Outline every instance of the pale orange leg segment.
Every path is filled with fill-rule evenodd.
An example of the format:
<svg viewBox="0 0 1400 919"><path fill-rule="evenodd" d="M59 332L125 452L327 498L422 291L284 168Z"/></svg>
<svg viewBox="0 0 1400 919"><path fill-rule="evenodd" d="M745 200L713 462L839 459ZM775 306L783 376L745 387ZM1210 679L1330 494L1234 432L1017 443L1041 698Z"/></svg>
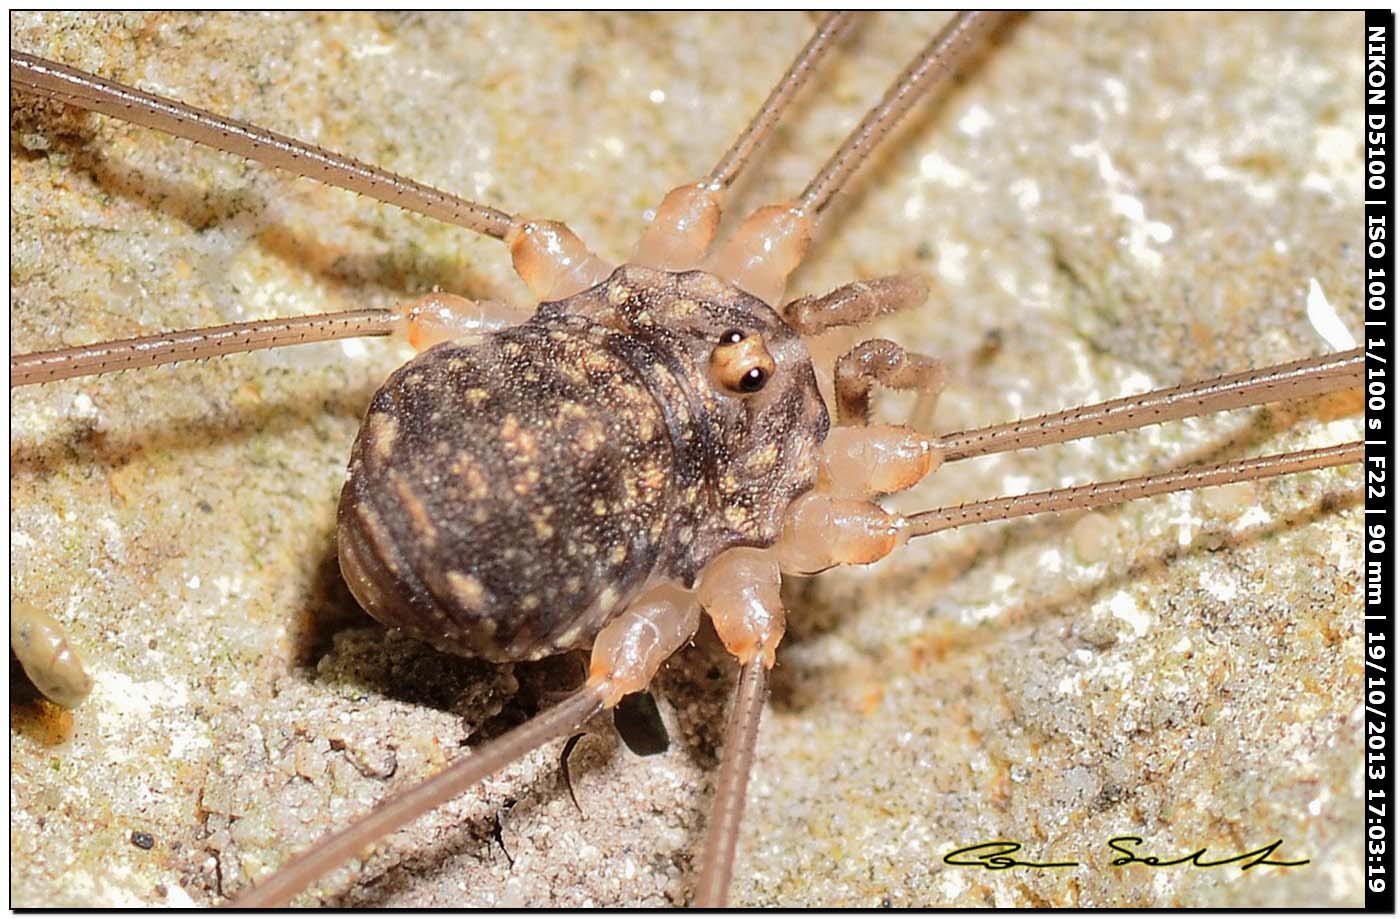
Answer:
<svg viewBox="0 0 1400 919"><path fill-rule="evenodd" d="M749 548L734 548L723 553L711 561L702 572L696 591L702 605L727 649L742 661L758 659L770 668L785 629L785 615L779 595L780 573L777 559L771 551Z"/></svg>
<svg viewBox="0 0 1400 919"><path fill-rule="evenodd" d="M800 264L811 242L814 225L813 218L793 205L779 205L763 207L749 216L730 239L706 263L709 271L767 303L776 304L782 301L788 278Z"/></svg>
<svg viewBox="0 0 1400 919"><path fill-rule="evenodd" d="M615 268L597 257L565 224L556 221L516 219L505 238L517 273L538 300L544 302L564 299L600 284Z"/></svg>
<svg viewBox="0 0 1400 919"><path fill-rule="evenodd" d="M666 195L652 222L644 231L633 259L635 263L660 270L685 271L700 267L719 226L725 196L757 149L777 125L781 115L801 88L809 79L818 63L847 31L854 20L852 13L834 12L825 18L745 129L706 179L674 189Z"/></svg>
<svg viewBox="0 0 1400 919"><path fill-rule="evenodd" d="M395 330L395 335L400 337L420 353L442 342L498 330L517 324L525 318L521 309L496 301L475 301L455 295L439 292L396 306L393 311L401 320Z"/></svg>
<svg viewBox="0 0 1400 919"><path fill-rule="evenodd" d="M869 501L812 491L795 500L788 510L782 535L774 548L784 574L814 575L836 565L869 564L883 558L908 540L903 520Z"/></svg>
<svg viewBox="0 0 1400 919"><path fill-rule="evenodd" d="M724 191L697 183L677 187L669 192L658 207L655 218L644 230L633 257L633 262L647 267L669 271L689 271L699 266L717 231L722 215Z"/></svg>
<svg viewBox="0 0 1400 919"><path fill-rule="evenodd" d="M898 425L849 425L832 428L822 446L818 490L838 496L865 498L902 491L913 486L943 462L943 456L933 439L908 426Z"/></svg>
<svg viewBox="0 0 1400 919"><path fill-rule="evenodd" d="M758 731L766 695L766 678L785 630L785 613L779 594L781 576L776 556L771 550L737 548L728 550L710 562L702 572L696 592L727 649L741 660L738 687L726 734L724 755L709 820L694 900L696 906L714 908L726 905L749 777L752 771Z"/></svg>
<svg viewBox="0 0 1400 919"><path fill-rule="evenodd" d="M603 629L595 641L591 656L589 684L606 685L605 702L610 707L625 695L645 689L664 661L692 638L699 623L700 606L696 593L668 583L654 589L637 600Z"/></svg>

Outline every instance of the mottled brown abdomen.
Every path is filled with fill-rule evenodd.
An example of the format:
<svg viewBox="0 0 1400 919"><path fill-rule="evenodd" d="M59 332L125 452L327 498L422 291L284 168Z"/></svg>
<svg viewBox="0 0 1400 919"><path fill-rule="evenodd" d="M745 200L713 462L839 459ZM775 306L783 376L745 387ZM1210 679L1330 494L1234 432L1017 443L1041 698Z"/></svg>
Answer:
<svg viewBox="0 0 1400 919"><path fill-rule="evenodd" d="M376 395L354 446L338 515L341 567L357 599L375 617L445 651L494 660L530 659L586 645L614 612L647 584L666 542L676 463L663 412L639 375L618 334L577 316L535 321L467 343L453 342L429 350L394 373Z"/></svg>

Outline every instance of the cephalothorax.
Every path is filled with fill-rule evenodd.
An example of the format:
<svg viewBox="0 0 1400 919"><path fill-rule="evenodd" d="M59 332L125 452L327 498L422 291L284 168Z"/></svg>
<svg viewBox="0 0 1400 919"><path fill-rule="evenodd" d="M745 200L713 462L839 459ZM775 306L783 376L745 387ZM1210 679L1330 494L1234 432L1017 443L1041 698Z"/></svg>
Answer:
<svg viewBox="0 0 1400 919"><path fill-rule="evenodd" d="M591 646L588 682L564 701L379 807L269 877L256 877L243 905L277 904L383 835L647 685L664 661L693 636L703 613L742 669L695 900L724 903L769 669L785 628L779 579L882 558L912 537L974 522L1117 503L1131 498L1356 462L1361 448L1348 444L901 515L883 509L874 498L909 487L942 463L1247 405L1350 388L1359 381L1360 353L1346 351L1005 424L933 437L905 425L871 423L871 394L876 385L937 397L946 375L940 362L880 339L834 348L826 332L920 304L929 291L920 278L901 274L786 303L786 282L806 254L819 217L873 147L992 21L987 15L960 14L923 50L797 198L755 211L728 240L716 243L723 203L739 172L817 63L847 29L849 14L827 16L748 128L708 176L669 193L627 265L606 265L562 224L506 214L265 131L25 55L11 54L12 81L23 90L111 114L459 224L504 242L538 305L531 314L510 306L437 294L397 307L253 322L19 356L12 360L12 386L337 337L400 334L421 352L375 394L354 447L339 510L338 550L343 576L372 615L448 652L511 662Z"/></svg>
<svg viewBox="0 0 1400 919"><path fill-rule="evenodd" d="M438 344L396 372L375 396L353 452L340 509L339 547L342 571L366 611L445 651L496 660L531 659L589 645L609 619L649 587L674 580L688 587L713 557L734 546L766 547L777 540L791 499L812 487L828 420L803 339L763 302L703 271L669 272L624 265L601 284L561 301L545 303L530 321L506 329Z"/></svg>

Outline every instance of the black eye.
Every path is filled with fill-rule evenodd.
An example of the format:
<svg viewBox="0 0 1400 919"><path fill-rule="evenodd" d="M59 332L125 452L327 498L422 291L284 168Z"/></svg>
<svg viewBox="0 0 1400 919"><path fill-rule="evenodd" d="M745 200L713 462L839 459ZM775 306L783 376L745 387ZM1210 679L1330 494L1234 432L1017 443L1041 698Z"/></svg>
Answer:
<svg viewBox="0 0 1400 919"><path fill-rule="evenodd" d="M722 345L730 345L737 344L745 339L746 335L742 330L736 329L731 329L726 331L720 336L719 343Z"/></svg>
<svg viewBox="0 0 1400 919"><path fill-rule="evenodd" d="M756 392L762 389L768 380L768 373L760 367L753 367L742 376L739 382L739 387L743 392L750 393Z"/></svg>

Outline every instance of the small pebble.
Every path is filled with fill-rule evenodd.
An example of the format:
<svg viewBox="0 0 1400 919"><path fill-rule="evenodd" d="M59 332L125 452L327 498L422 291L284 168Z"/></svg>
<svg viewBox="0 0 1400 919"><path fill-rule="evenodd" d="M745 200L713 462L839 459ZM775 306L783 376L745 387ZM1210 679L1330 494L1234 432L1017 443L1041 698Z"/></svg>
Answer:
<svg viewBox="0 0 1400 919"><path fill-rule="evenodd" d="M1248 481L1206 488L1198 492L1199 501L1205 510L1216 517L1233 518L1259 502L1257 483Z"/></svg>
<svg viewBox="0 0 1400 919"><path fill-rule="evenodd" d="M1111 520L1102 514L1092 512L1084 515L1071 528L1070 536L1076 555L1084 564L1093 564L1106 560L1111 554L1116 528Z"/></svg>

